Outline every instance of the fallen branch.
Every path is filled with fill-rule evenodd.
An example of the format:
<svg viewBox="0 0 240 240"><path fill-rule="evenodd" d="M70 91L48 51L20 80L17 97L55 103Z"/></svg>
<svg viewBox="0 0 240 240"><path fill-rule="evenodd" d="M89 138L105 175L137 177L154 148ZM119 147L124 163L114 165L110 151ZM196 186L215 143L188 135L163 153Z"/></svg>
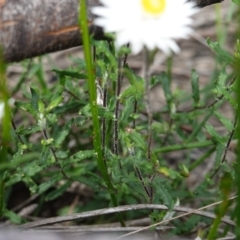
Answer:
<svg viewBox="0 0 240 240"><path fill-rule="evenodd" d="M145 209L164 210L168 210L168 206L157 204L159 205L153 204L139 204L137 205L128 205L115 207L96 210L80 213L65 216L53 217L47 219L39 220L22 225L21 227L25 229L38 227L51 224L82 219L92 217L119 212L137 210ZM208 207L209 206L207 206L204 207L200 209L193 209L186 207L174 207L173 211L184 212L185 212L184 216L191 214L195 214L203 216L210 218L215 219L215 214L209 212L203 211L201 210ZM221 221L231 226L235 226L235 224L231 219L227 217L222 217ZM209 205L212 206L216 204L216 205L221 203L222 201ZM164 221L167 222L171 220L169 220Z"/></svg>

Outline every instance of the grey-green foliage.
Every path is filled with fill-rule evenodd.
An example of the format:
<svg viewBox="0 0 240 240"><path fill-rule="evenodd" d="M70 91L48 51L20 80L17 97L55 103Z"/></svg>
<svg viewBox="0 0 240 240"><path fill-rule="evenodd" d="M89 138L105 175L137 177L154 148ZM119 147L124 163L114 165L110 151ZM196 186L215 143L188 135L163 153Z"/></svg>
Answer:
<svg viewBox="0 0 240 240"><path fill-rule="evenodd" d="M191 86L191 92L183 94L181 89L173 90L171 81L165 72L151 76L151 86L156 88L159 84L164 91L165 103L163 108L153 115L151 147L148 143L148 121L145 106L145 80L136 74L127 64L118 70L118 60L125 58L126 48L118 54L114 51L113 45L103 41L93 43L96 48L96 56L95 67L100 86L106 92L106 106L98 106L99 121L102 125L101 130L102 143L104 143L103 156L111 180L114 187L114 193L121 204L140 203L148 203L165 204L171 211L178 197L181 204L189 200L195 201L201 205L209 203L213 197L217 199L218 188L210 176L229 171L234 178L233 166L223 159L225 148L231 133L235 127L233 121L224 116L219 109L224 104L229 104L236 110L237 104L233 95L234 83L230 84L235 75L226 73L226 67L232 64L234 57L220 47L218 43L208 41L209 46L214 50L221 60L222 67L212 89L206 93L201 88L199 82L199 75L196 70L192 70L189 82ZM24 182L32 193L44 194L46 202L59 198L71 185L75 181L84 184L96 193L92 197L94 202L100 202L109 207L107 186L98 171L96 160L97 156L92 144L94 137L92 127L92 115L86 83L86 68L84 59L72 59L76 66L68 69L52 69L58 79L53 86L44 87L48 83L43 78L39 66L33 65L29 72L33 78L36 74L41 81L40 88L35 82L29 91L25 89L24 100L16 101L15 106L18 112L24 119L18 126L12 136L16 144L12 148L8 155L8 161L16 164L15 168L7 164L6 183L7 188L18 182ZM212 149L216 150L214 165L192 190L187 188L186 179L199 164L207 164L209 155L204 155L207 151ZM211 123L211 118L216 118L226 131L224 137ZM193 159L192 145L199 149L202 143L206 143L207 149L201 149L201 156ZM182 231L191 231L199 218L193 218L193 222L189 221L182 227ZM118 77L123 76L126 84L120 95L116 96L116 85L123 80ZM179 104L190 102L191 109L184 111L178 110ZM32 152L39 154L24 161L20 161L22 157ZM18 223L23 220L14 217L9 211L4 215ZM117 100L119 104L119 119L115 117ZM172 157L167 153L174 153L177 149L180 157ZM211 105L206 104L212 99L217 101ZM113 150L117 141L118 151ZM207 199L200 203L197 198ZM203 100L207 95L210 99ZM180 230L182 224L177 224ZM117 128L112 127L117 123ZM150 150L151 156L147 157ZM118 139L114 138L117 133Z"/></svg>

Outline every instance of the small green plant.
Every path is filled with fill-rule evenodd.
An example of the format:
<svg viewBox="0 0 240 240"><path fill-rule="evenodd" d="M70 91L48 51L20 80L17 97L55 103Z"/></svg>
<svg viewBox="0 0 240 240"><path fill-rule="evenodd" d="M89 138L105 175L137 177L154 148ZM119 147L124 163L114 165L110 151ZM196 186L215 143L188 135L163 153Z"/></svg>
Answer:
<svg viewBox="0 0 240 240"><path fill-rule="evenodd" d="M97 203L102 207L147 203L167 205L168 210L160 211L145 210L141 213L125 213L111 217L111 221L120 221L123 226L124 221L146 215L150 216L153 222L167 221L175 215L174 207L188 205L199 208L218 201L222 201L215 210L216 217L213 221L203 216L192 215L186 222L174 220L175 233L190 233L202 221L210 230L200 234L210 239L226 235L232 229L225 227L223 233L218 232L222 217L237 217L239 226L239 216L234 216L232 193L239 190L239 160L227 162L227 151L233 141L240 138L238 125L239 113L239 58L240 52L239 41L236 41L235 55L225 51L218 42L207 40L208 45L216 55L216 73L210 83L202 88L199 83L199 74L194 68L191 72L189 82L192 92L184 92L180 89L172 90L172 72L173 57L169 57L167 71L160 74L148 74L148 67L145 76L138 76L128 64L129 47L124 45L118 52L111 41L96 41L89 36L86 19L86 10L85 1L81 0L81 4L79 21L83 32L84 59L77 58L73 59L73 66L66 69L52 69L58 80L52 85L48 84L44 75L41 58L37 61L27 60L21 63L26 70L13 89L7 90L5 74L6 66L0 59L0 101L5 103L4 117L1 122L0 175L0 214L19 224L28 221L24 217L20 217L8 208L8 196L12 187L17 183L23 182L32 194L37 194L42 197L41 201L51 201L63 195L74 181L83 184L96 194L84 206L76 206L74 212L96 209ZM155 87L160 85L163 90L166 101L162 109L153 113L146 102L146 95ZM191 190L186 186L186 179L209 160L211 156L214 161L213 165ZM230 104L235 115L233 119L227 118L221 110L222 104ZM169 160L169 154L181 151L181 162L172 165ZM225 131L224 135L210 123L213 118L218 120ZM8 105L9 98L21 92L21 98L15 100L14 108ZM193 160L191 154L194 149L204 149L198 157ZM190 103L190 108L182 111L179 106L186 102ZM155 53L149 51L146 58L149 64ZM31 87L24 81L31 78ZM22 117L20 122L15 121L16 116ZM237 199L237 210L240 205ZM123 79L126 84L123 89ZM37 215L39 209L33 214ZM108 220L103 217L103 222ZM61 208L59 212L66 210Z"/></svg>

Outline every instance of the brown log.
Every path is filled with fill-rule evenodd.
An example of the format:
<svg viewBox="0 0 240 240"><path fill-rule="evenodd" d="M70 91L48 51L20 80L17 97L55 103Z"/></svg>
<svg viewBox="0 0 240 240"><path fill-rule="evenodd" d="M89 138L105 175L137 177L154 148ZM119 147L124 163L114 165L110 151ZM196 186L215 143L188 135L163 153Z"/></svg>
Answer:
<svg viewBox="0 0 240 240"><path fill-rule="evenodd" d="M82 45L82 40L78 25L78 12L79 0L0 0L0 44L3 49L4 58L6 62L10 62L19 61L44 54L66 49L77 46ZM88 13L89 29L96 39L103 39L103 33L100 28L97 27L92 24L93 16L89 10ZM195 2L197 6L202 7L215 3L223 1L224 0L188 0ZM99 4L99 0L88 0L88 9Z"/></svg>

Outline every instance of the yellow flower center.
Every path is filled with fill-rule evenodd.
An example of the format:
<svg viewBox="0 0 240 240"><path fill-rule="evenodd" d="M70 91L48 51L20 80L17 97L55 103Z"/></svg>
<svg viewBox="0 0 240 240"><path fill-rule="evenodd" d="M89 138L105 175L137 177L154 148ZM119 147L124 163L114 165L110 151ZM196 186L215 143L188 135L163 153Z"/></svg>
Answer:
<svg viewBox="0 0 240 240"><path fill-rule="evenodd" d="M160 13L164 12L166 5L166 0L141 0L141 3L143 7L144 11L145 11L149 14L156 15L162 14Z"/></svg>

